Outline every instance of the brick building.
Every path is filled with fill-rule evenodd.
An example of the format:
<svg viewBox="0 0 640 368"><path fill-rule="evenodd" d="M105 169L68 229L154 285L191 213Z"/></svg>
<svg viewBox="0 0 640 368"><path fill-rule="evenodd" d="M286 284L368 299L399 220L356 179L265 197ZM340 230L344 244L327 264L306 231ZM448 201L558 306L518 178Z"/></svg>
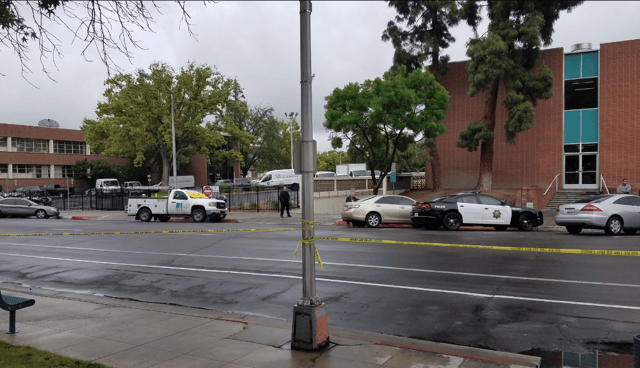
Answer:
<svg viewBox="0 0 640 368"><path fill-rule="evenodd" d="M104 159L113 164L122 164L126 161L120 158L91 155L90 147L86 144L83 131L77 130L47 127L0 124L0 183L4 190L12 190L18 187L28 185L58 184L62 187L67 187L67 178L73 178L72 166L77 162L86 158L90 161ZM69 182L69 186L82 187L86 186L85 182L74 178L73 184Z"/></svg>
<svg viewBox="0 0 640 368"><path fill-rule="evenodd" d="M559 189L599 190L604 184L611 189L619 185L623 178L627 178L636 194L640 185L640 148L637 143L640 135L640 39L600 44L599 49L588 44L576 44L570 52L560 48L542 51L539 63L547 65L552 71L554 80L553 97L547 100L538 100L535 112L535 122L529 130L518 133L515 145L507 144L502 126L506 117L506 108L499 104L497 113L493 176L494 189L511 188L537 188L539 197L557 176ZM444 123L448 130L437 139L443 174L443 187L448 188L474 188L478 181L480 152L469 152L455 145L460 131L470 122L479 120L484 114L485 92L472 97L468 96L469 85L465 62L453 62L441 82L451 96ZM425 172L428 186L432 184L430 164L426 164ZM537 198L538 206L547 202L553 190L543 199ZM502 85L498 101L503 101L506 93Z"/></svg>

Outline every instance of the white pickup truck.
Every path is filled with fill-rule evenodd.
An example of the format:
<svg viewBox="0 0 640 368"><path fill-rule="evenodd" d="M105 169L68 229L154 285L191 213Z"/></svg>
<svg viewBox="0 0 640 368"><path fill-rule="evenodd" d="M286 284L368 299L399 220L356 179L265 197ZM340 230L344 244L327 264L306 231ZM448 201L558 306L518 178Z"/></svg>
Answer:
<svg viewBox="0 0 640 368"><path fill-rule="evenodd" d="M222 200L209 198L201 193L187 190L177 189L171 191L168 197L156 197L128 198L127 215L132 216L142 221L147 222L153 218L164 222L168 221L171 217L182 217L187 218L191 217L196 222L203 222L207 217L212 222L218 222L225 218L227 213L226 202Z"/></svg>

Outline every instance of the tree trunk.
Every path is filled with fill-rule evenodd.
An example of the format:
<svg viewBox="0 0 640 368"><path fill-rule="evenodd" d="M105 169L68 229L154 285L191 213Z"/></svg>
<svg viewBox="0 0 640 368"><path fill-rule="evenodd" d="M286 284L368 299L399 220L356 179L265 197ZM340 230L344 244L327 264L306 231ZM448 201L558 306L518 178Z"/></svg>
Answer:
<svg viewBox="0 0 640 368"><path fill-rule="evenodd" d="M434 139L434 143L432 148L430 148L430 154L433 160L431 162L432 177L433 189L435 191L441 191L442 187L441 165L439 155L437 148L437 145Z"/></svg>
<svg viewBox="0 0 640 368"><path fill-rule="evenodd" d="M492 174L494 150L494 139L489 140L481 143L480 164L480 171L478 181L476 188L481 191L488 191L492 189ZM485 105L486 115L485 113L484 121L488 129L493 133L495 129L497 104L500 78L496 78L493 83L489 92Z"/></svg>
<svg viewBox="0 0 640 368"><path fill-rule="evenodd" d="M165 152L161 150L160 154L162 161L162 186L169 186L169 176L170 163L168 158Z"/></svg>

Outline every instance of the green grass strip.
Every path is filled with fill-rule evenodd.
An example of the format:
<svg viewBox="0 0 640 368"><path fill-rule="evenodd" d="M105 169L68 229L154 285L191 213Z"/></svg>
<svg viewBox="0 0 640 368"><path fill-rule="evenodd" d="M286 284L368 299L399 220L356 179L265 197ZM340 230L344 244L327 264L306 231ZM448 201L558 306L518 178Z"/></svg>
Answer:
<svg viewBox="0 0 640 368"><path fill-rule="evenodd" d="M101 364L88 362L62 356L28 346L16 346L0 340L0 367L23 368L110 368Z"/></svg>

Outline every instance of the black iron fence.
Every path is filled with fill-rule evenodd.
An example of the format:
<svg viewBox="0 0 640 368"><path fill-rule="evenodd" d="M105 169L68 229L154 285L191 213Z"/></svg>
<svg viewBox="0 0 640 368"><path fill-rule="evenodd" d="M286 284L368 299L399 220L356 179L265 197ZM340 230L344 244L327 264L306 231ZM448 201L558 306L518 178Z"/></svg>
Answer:
<svg viewBox="0 0 640 368"><path fill-rule="evenodd" d="M226 186L219 186L219 192L212 193L212 197L224 198L228 205L229 211L248 211L253 212L274 211L280 211L280 203L279 199L282 192L282 188L274 189L269 189L258 186L243 189ZM300 201L299 190L296 191L288 189L290 208L300 208Z"/></svg>
<svg viewBox="0 0 640 368"><path fill-rule="evenodd" d="M124 211L129 197L138 197L142 196L151 197L158 194L148 190L136 190L132 191L121 188L108 189L90 188L76 188L73 194L61 193L53 196L45 191L19 191L0 193L0 197L8 197L25 198L38 203L54 207L62 211L73 210L105 210ZM226 200L229 211L251 211L255 212L268 211L280 211L280 203L279 199L282 192L282 188L270 189L254 186L249 190L243 190L236 188L220 187L220 192L211 194L213 198L218 198ZM299 191L288 190L290 198L290 208L300 208L300 200Z"/></svg>

